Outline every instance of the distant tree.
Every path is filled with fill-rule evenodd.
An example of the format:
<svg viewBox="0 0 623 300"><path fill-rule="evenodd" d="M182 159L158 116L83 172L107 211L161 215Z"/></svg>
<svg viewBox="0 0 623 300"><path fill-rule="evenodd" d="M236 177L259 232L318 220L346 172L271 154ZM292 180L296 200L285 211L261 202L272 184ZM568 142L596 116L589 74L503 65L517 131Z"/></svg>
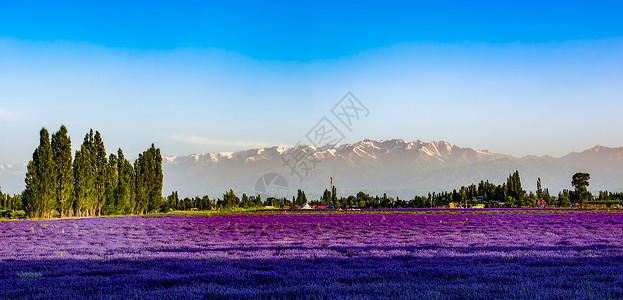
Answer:
<svg viewBox="0 0 623 300"><path fill-rule="evenodd" d="M587 189L589 185L590 175L589 173L582 173L580 172L573 175L572 180L572 184L575 188L575 198L580 202L580 207L584 208L584 201L589 200L591 196Z"/></svg>
<svg viewBox="0 0 623 300"><path fill-rule="evenodd" d="M537 183L536 196L538 199L542 199L543 195L542 184L541 186L541 181L540 176L537 180Z"/></svg>
<svg viewBox="0 0 623 300"><path fill-rule="evenodd" d="M230 190L226 192L221 200L220 207L228 209L239 206L240 200L235 194L232 188Z"/></svg>
<svg viewBox="0 0 623 300"><path fill-rule="evenodd" d="M26 214L29 218L48 217L52 217L52 212L55 206L55 199L56 183L55 178L53 154L48 131L43 127L40 132L40 144L34 152L32 160L28 163L26 176L25 180L26 188L23 195L24 209Z"/></svg>
<svg viewBox="0 0 623 300"><path fill-rule="evenodd" d="M295 200L296 205L303 205L303 204L307 203L307 199L305 193L305 192L300 189L298 189L297 193L296 202Z"/></svg>
<svg viewBox="0 0 623 300"><path fill-rule="evenodd" d="M546 202L548 206L552 204L550 203L552 199L548 188L545 188L542 194L542 199Z"/></svg>
<svg viewBox="0 0 623 300"><path fill-rule="evenodd" d="M246 193L243 193L243 194L240 201L240 206L243 208L248 208L253 207L253 203L251 202L249 197L248 197Z"/></svg>
<svg viewBox="0 0 623 300"><path fill-rule="evenodd" d="M392 204L389 198L386 193L384 193L380 200L380 207L386 208L391 207Z"/></svg>
<svg viewBox="0 0 623 300"><path fill-rule="evenodd" d="M562 207L568 207L571 201L571 198L569 190L564 189L563 191L559 192L557 200L557 206Z"/></svg>
<svg viewBox="0 0 623 300"><path fill-rule="evenodd" d="M327 189L325 189L321 198L320 199L320 204L323 205L329 205L330 202L332 198L332 196L331 192Z"/></svg>
<svg viewBox="0 0 623 300"><path fill-rule="evenodd" d="M53 134L51 140L51 146L53 154L54 169L54 173L56 189L55 196L56 208L62 217L69 215L73 205L72 200L73 200L74 182L72 164L72 155L71 142L66 128L63 124L59 131Z"/></svg>
<svg viewBox="0 0 623 300"><path fill-rule="evenodd" d="M264 204L261 198L261 194L260 196L259 194L255 196L255 202L254 200L255 205L259 207L259 206L263 206Z"/></svg>
<svg viewBox="0 0 623 300"><path fill-rule="evenodd" d="M179 210L180 201L177 190L171 193L171 195L167 196L167 198L166 202L168 202L168 207L173 210Z"/></svg>
<svg viewBox="0 0 623 300"><path fill-rule="evenodd" d="M517 205L520 206L526 193L522 188L519 172L517 170L512 174L510 174L507 180L506 186L508 191L508 196L510 196L515 200L517 201Z"/></svg>
<svg viewBox="0 0 623 300"><path fill-rule="evenodd" d="M524 198L523 206L526 207L534 207L536 204L538 198L537 197L533 192L530 192L528 196Z"/></svg>
<svg viewBox="0 0 623 300"><path fill-rule="evenodd" d="M7 202L7 198L2 192L0 186L0 209L9 209L8 206L9 206Z"/></svg>

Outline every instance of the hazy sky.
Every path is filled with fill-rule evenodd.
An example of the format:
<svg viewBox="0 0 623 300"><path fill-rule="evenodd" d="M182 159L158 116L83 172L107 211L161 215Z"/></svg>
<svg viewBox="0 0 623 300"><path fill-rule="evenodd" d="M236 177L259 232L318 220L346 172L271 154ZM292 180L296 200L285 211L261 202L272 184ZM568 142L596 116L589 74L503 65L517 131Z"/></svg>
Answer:
<svg viewBox="0 0 623 300"><path fill-rule="evenodd" d="M323 117L333 118L329 110L350 90L370 111L370 115L354 122L351 132L342 128L347 143L366 139L445 140L455 144L520 156L528 154L559 156L596 145L623 146L623 4L619 1L519 1L512 5L504 1L425 1L420 4L359 1L336 3L315 1L252 2L236 1L163 3L155 1L133 2L95 1L1 1L0 6L0 163L29 161L38 141L38 131L43 126L55 132L62 123L68 127L75 149L90 127L101 131L109 153L121 146L130 158L155 143L164 153L177 155L238 150L273 145L292 145L305 141L305 134Z"/></svg>

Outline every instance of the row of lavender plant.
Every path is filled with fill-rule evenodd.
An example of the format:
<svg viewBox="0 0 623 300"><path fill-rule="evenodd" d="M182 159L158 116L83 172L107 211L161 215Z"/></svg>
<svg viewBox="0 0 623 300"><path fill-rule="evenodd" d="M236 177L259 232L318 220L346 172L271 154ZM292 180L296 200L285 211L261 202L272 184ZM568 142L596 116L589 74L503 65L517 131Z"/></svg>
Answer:
<svg viewBox="0 0 623 300"><path fill-rule="evenodd" d="M491 213L486 214L458 213L415 214L259 214L192 216L165 216L36 221L0 222L0 298L118 298L359 298L363 297L450 298L623 298L623 278L620 271L623 266L623 219L620 214L603 212L535 213Z"/></svg>

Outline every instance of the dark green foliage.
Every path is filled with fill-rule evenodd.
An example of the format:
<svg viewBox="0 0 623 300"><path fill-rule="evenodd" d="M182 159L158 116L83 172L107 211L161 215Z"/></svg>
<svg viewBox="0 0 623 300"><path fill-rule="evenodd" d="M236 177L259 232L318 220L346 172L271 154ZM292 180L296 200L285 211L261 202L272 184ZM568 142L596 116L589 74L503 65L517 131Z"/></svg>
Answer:
<svg viewBox="0 0 623 300"><path fill-rule="evenodd" d="M563 191L559 192L558 197L556 203L559 207L564 207L569 206L570 202L570 194L569 190L565 189Z"/></svg>
<svg viewBox="0 0 623 300"><path fill-rule="evenodd" d="M55 204L56 183L54 173L54 167L53 154L48 132L44 127L40 132L40 144L34 152L32 160L28 163L27 172L25 180L26 186L23 196L24 209L28 218L51 217Z"/></svg>
<svg viewBox="0 0 623 300"><path fill-rule="evenodd" d="M121 149L118 150L118 156L114 154L107 155L101 134L92 130L86 134L80 149L76 151L73 160L71 153L71 143L66 127L62 126L50 139L47 129L43 128L40 133L40 142L33 154L33 159L29 162L25 179L26 189L21 195L8 196L0 193L0 210L24 210L28 218L51 218L56 210L62 217L74 215L81 217L108 214L124 214L166 211L170 208L169 202L164 202L162 196L162 157L159 150L153 145L139 156L134 166L125 158ZM210 207L212 204L206 195L203 207Z"/></svg>
<svg viewBox="0 0 623 300"><path fill-rule="evenodd" d="M95 178L90 156L86 145L81 145L81 149L76 151L73 167L74 175L74 201L73 206L74 214L80 217L89 215L89 209L94 201L94 194Z"/></svg>
<svg viewBox="0 0 623 300"><path fill-rule="evenodd" d="M101 215L102 208L106 202L106 183L108 179L108 164L107 160L105 147L99 131L96 131L93 147L91 153L93 161L94 159L95 175L95 207L97 215Z"/></svg>
<svg viewBox="0 0 623 300"><path fill-rule="evenodd" d="M122 214L128 214L132 213L135 206L135 179L134 168L130 162L125 158L122 149L118 149L117 168L117 187L115 192L116 206L117 211Z"/></svg>
<svg viewBox="0 0 623 300"><path fill-rule="evenodd" d="M0 210L11 211L23 210L22 201L22 194L13 195L13 196L6 194L2 194L1 190L0 193Z"/></svg>
<svg viewBox="0 0 623 300"><path fill-rule="evenodd" d="M0 186L0 210L9 209L8 206L7 196L3 194Z"/></svg>
<svg viewBox="0 0 623 300"><path fill-rule="evenodd" d="M307 203L307 199L305 193L305 192L300 189L298 189L296 198L295 200L295 204L299 206L304 204Z"/></svg>
<svg viewBox="0 0 623 300"><path fill-rule="evenodd" d="M574 186L576 190L587 190L588 185L589 187L590 174L586 173L577 173L573 175L572 180L572 186Z"/></svg>
<svg viewBox="0 0 623 300"><path fill-rule="evenodd" d="M153 143L151 147L140 155L134 165L135 176L136 180L135 184L136 198L136 206L133 213L140 214L159 211L162 200L162 186L163 182L162 165L162 157L160 153L160 149L156 149Z"/></svg>
<svg viewBox="0 0 623 300"><path fill-rule="evenodd" d="M118 164L118 157L114 154L110 154L108 159L108 163L106 169L105 192L105 202L102 208L102 212L106 215L119 213L117 208L118 206L116 196L116 191L118 184L118 172L117 168Z"/></svg>
<svg viewBox="0 0 623 300"><path fill-rule="evenodd" d="M511 197L521 205L524 204L523 199L524 198L526 193L522 188L520 177L518 171L516 171L512 174L508 176L510 177L507 180L507 191L508 189L507 195Z"/></svg>
<svg viewBox="0 0 623 300"><path fill-rule="evenodd" d="M232 189L228 190L223 196L223 199L219 199L216 204L220 207L228 209L239 207L240 203L240 199L237 197Z"/></svg>
<svg viewBox="0 0 623 300"><path fill-rule="evenodd" d="M605 191L600 191L596 200L594 200L594 204L601 204L605 205L609 207L612 205L623 205L623 192L611 193L613 192Z"/></svg>
<svg viewBox="0 0 623 300"><path fill-rule="evenodd" d="M74 164L74 187L76 196L75 201L79 203L74 204L75 208L75 214L79 216L92 216L96 214L97 196L96 177L97 179L95 140L92 128L89 133L86 134L80 150L76 152Z"/></svg>
<svg viewBox="0 0 623 300"><path fill-rule="evenodd" d="M245 208L250 208L254 206L253 204L250 200L246 193L243 193L243 194L240 201L240 207Z"/></svg>
<svg viewBox="0 0 623 300"><path fill-rule="evenodd" d="M56 209L62 217L68 216L72 209L73 203L74 180L73 175L71 142L66 128L63 124L59 131L53 134L51 140L51 145L53 154L54 168L54 173L56 188L55 199L56 205Z"/></svg>
<svg viewBox="0 0 623 300"><path fill-rule="evenodd" d="M329 204L332 198L331 192L327 189L325 189L322 196L320 200L320 202L322 205L326 205Z"/></svg>
<svg viewBox="0 0 623 300"><path fill-rule="evenodd" d="M587 187L589 186L590 174L578 172L572 176L572 185L576 189L572 195L572 199L580 203L580 207L584 207L584 202L591 200L592 196L590 192L588 192Z"/></svg>

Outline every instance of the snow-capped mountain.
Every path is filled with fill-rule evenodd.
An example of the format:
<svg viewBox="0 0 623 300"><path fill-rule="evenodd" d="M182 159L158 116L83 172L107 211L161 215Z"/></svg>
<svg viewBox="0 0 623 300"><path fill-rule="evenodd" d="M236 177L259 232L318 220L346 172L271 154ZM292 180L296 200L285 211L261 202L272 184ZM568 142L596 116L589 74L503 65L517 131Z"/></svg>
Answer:
<svg viewBox="0 0 623 300"><path fill-rule="evenodd" d="M229 153L200 154L181 157L165 156L163 168L165 173L165 193L175 189L186 195L205 195L220 196L226 189L233 188L236 192L254 193L257 180L264 174L271 173L281 174L289 183L289 194L294 194L299 187L311 195L318 195L328 187L331 176L339 191L345 194L362 190L374 194L386 193L403 197L411 197L415 194L423 194L433 191L448 190L487 179L495 183L504 182L509 173L519 169L524 189L534 191L537 177L541 177L544 187L549 187L552 192L570 188L571 175L582 170L591 174L591 190L616 190L623 187L623 148L610 148L598 146L579 153L572 153L561 158L529 156L518 158L485 150L459 147L444 141L425 142L417 140L410 142L399 139L375 141L367 139L354 144L342 144L321 146L301 145L293 147L272 147Z"/></svg>
<svg viewBox="0 0 623 300"><path fill-rule="evenodd" d="M331 176L341 196L362 191L374 194L386 194L405 197L436 191L450 190L486 179L497 184L504 182L510 173L519 170L524 190L535 190L537 177L541 178L544 187L548 187L552 193L571 188L571 176L576 172L587 172L591 174L589 190L594 191L602 190L623 191L623 147L613 148L598 146L578 153L574 152L559 158L548 156L527 156L519 158L486 150L460 147L444 141L425 142L418 140L410 142L399 139L375 141L367 139L354 144L325 145L317 147L310 145L299 145L292 147L277 146L236 152L209 153L184 156L163 156L164 195L176 190L183 196L207 195L218 197L231 188L238 194L244 193L253 194L258 192L258 180L267 174L281 175L287 184L285 193L283 183L276 187L280 194L294 195L299 188L304 189L309 197L317 197L330 186ZM0 165L0 186L3 192L18 193L23 190L26 164L22 163Z"/></svg>
<svg viewBox="0 0 623 300"><path fill-rule="evenodd" d="M8 163L0 165L0 190L4 193L8 193L12 194L19 193L24 189L24 182L26 171L26 163Z"/></svg>

